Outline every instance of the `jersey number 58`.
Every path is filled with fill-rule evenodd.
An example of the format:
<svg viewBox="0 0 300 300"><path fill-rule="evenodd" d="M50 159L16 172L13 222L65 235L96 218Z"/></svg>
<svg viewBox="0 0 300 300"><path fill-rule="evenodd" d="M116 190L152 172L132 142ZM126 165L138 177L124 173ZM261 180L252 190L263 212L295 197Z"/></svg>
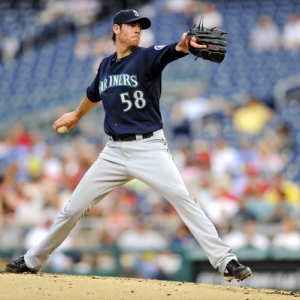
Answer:
<svg viewBox="0 0 300 300"><path fill-rule="evenodd" d="M143 91L139 90L136 90L133 94L133 96L134 100L131 99L129 94L128 92L120 94L121 102L126 104L128 106L122 110L125 112L129 111L132 107L133 105L138 109L142 109L146 106L147 102L145 98L144 99L144 95Z"/></svg>

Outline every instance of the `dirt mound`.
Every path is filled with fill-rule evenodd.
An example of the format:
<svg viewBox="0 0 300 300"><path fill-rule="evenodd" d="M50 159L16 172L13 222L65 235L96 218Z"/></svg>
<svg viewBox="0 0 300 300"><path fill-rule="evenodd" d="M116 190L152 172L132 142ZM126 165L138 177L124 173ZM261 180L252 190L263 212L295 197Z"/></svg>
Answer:
<svg viewBox="0 0 300 300"><path fill-rule="evenodd" d="M146 299L166 299L170 300L175 299L197 300L201 299L218 300L237 300L262 299L275 300L294 299L291 297L300 297L300 293L282 291L257 289L242 287L233 287L182 282L141 279L91 276L85 276L54 274L38 273L40 274L16 274L0 273L0 300L13 299L11 300L23 299L37 300L44 299L106 299L104 300L133 299L139 300Z"/></svg>

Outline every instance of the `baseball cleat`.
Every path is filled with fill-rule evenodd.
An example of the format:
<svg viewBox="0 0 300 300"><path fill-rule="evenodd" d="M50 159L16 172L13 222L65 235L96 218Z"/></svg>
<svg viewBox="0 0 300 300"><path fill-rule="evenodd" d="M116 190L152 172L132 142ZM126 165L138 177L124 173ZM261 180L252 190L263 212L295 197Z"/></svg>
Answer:
<svg viewBox="0 0 300 300"><path fill-rule="evenodd" d="M11 262L4 266L3 271L3 272L14 273L23 273L27 272L34 273L34 274L38 272L33 270L32 270L28 268L24 260L24 256L22 256L16 260Z"/></svg>
<svg viewBox="0 0 300 300"><path fill-rule="evenodd" d="M235 279L239 282L240 281L242 281L252 275L252 272L250 268L246 266L244 266L235 260L231 260L227 265L223 276L226 281L230 282L234 279Z"/></svg>

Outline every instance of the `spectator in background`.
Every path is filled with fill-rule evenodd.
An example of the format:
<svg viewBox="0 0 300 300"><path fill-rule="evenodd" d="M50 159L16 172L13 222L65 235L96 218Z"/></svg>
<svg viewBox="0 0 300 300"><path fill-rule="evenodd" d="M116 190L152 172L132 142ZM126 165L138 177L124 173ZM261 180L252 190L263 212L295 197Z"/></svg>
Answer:
<svg viewBox="0 0 300 300"><path fill-rule="evenodd" d="M74 48L74 55L78 58L82 60L84 60L92 56L94 51L94 46L95 42L91 34L87 32L85 32L79 36L79 38Z"/></svg>
<svg viewBox="0 0 300 300"><path fill-rule="evenodd" d="M101 1L95 0L73 0L67 4L67 12L66 10L67 17L70 17L73 21L76 28L81 28L89 26L97 21L97 19L102 10Z"/></svg>
<svg viewBox="0 0 300 300"><path fill-rule="evenodd" d="M142 217L138 217L134 225L131 229L125 230L120 235L117 242L121 249L126 250L126 249L145 250L163 250L167 247L168 243L164 236L163 236L158 232L153 230L148 224L146 219Z"/></svg>
<svg viewBox="0 0 300 300"><path fill-rule="evenodd" d="M212 190L213 196L211 201L205 204L205 212L209 218L214 224L219 231L222 231L234 217L238 213L239 209L239 203L237 199L230 193L229 188L230 181L228 179L227 182L223 179L219 181L214 185Z"/></svg>
<svg viewBox="0 0 300 300"><path fill-rule="evenodd" d="M200 13L195 14L193 18L193 22L192 26L195 24L199 24L200 21L203 16L203 23L204 27L211 28L215 27L222 28L223 24L223 18L221 14L213 3L209 2L200 2L199 6L199 10L196 10L199 12L200 9Z"/></svg>
<svg viewBox="0 0 300 300"><path fill-rule="evenodd" d="M281 41L283 49L288 50L295 50L300 49L300 14L295 12L294 12L290 14L288 22L284 26L281 38Z"/></svg>
<svg viewBox="0 0 300 300"><path fill-rule="evenodd" d="M202 177L199 181L198 190L196 196L196 198L198 202L203 209L206 214L207 210L207 206L214 200L214 187L212 183L211 177L209 175L207 176L202 176Z"/></svg>
<svg viewBox="0 0 300 300"><path fill-rule="evenodd" d="M226 139L220 137L216 139L214 148L212 149L211 154L211 161L210 159L211 167L211 171L214 178L225 178L235 173L237 170L238 164L237 166L238 154L237 149L231 146Z"/></svg>
<svg viewBox="0 0 300 300"><path fill-rule="evenodd" d="M211 156L211 148L209 142L204 139L195 139L193 143L193 146L195 154L195 162L196 164L199 168L202 174L200 178L202 183L205 178L210 178Z"/></svg>
<svg viewBox="0 0 300 300"><path fill-rule="evenodd" d="M123 253L121 257L121 262L123 267L123 271L126 272L127 276L139 276L149 278L162 278L163 274L156 264L157 251L163 251L168 247L168 243L164 236L157 231L153 230L145 218L139 217L134 220L135 223L132 228L126 230L118 236L117 244Z"/></svg>
<svg viewBox="0 0 300 300"><path fill-rule="evenodd" d="M258 154L254 162L255 167L264 178L270 179L284 171L286 164L285 158L279 153L278 149L276 149L274 144L270 141L264 139L260 141L259 142L257 146L258 150Z"/></svg>
<svg viewBox="0 0 300 300"><path fill-rule="evenodd" d="M260 191L256 189L251 189L247 191L242 200L244 202L243 207L244 205L244 214L247 213L247 214L252 216L254 220L258 222L265 223L269 222L270 219L274 214L275 209L274 206L267 202L266 202L262 196Z"/></svg>
<svg viewBox="0 0 300 300"><path fill-rule="evenodd" d="M258 231L257 226L258 225L256 221L252 220L247 220L244 225L244 235L245 233L244 242L244 248L252 248L260 250L266 250L268 249L270 244L270 240L268 236L267 235L263 233Z"/></svg>
<svg viewBox="0 0 300 300"><path fill-rule="evenodd" d="M264 234L257 231L257 224L254 220L248 219L250 220L246 220L243 226L243 231L239 228L234 229L232 223L228 228L228 232L222 236L224 241L235 249L253 248L259 250L268 250L270 243L268 236Z"/></svg>
<svg viewBox="0 0 300 300"><path fill-rule="evenodd" d="M213 101L199 95L196 89L190 87L182 96L182 98L173 105L171 112L170 119L170 123L172 128L173 138L180 141L181 137L184 140L191 137L192 127L194 126L196 127L203 126L203 117L209 114L213 113L214 109Z"/></svg>
<svg viewBox="0 0 300 300"><path fill-rule="evenodd" d="M29 152L26 165L27 171L29 178L33 180L37 180L41 177L42 173L42 163L45 156L48 150L47 150L49 146L46 143L43 139L40 133L41 132L32 132L31 135L31 144L29 150Z"/></svg>
<svg viewBox="0 0 300 300"><path fill-rule="evenodd" d="M32 35L25 36L22 42L22 51L26 51L23 48L30 47L34 41L34 47L39 47L52 40L67 33L68 34L82 28L86 28L96 22L101 12L102 7L100 2L96 0L74 0L70 1L56 0L45 0L45 6L43 10L41 10L37 20L36 28Z"/></svg>
<svg viewBox="0 0 300 300"><path fill-rule="evenodd" d="M182 112L183 116L192 122L193 121L197 119L200 119L205 115L211 112L211 110L212 110L210 101L206 98L198 95L198 93L195 89L191 88L189 88L183 95L181 100L174 105L174 109L177 110L176 106L179 106L179 108Z"/></svg>
<svg viewBox="0 0 300 300"><path fill-rule="evenodd" d="M112 34L109 33L105 34L99 39L95 42L95 45L93 49L93 53L96 57L99 56L99 60L101 60L106 56L110 55L115 51L113 42L111 39L111 35Z"/></svg>
<svg viewBox="0 0 300 300"><path fill-rule="evenodd" d="M191 131L191 123L189 119L187 117L180 104L176 102L173 106L172 111L170 117L170 121L172 129L173 138L175 139L179 136L190 137Z"/></svg>
<svg viewBox="0 0 300 300"><path fill-rule="evenodd" d="M198 246L198 244L196 240L188 228L185 224L181 224L177 229L175 235L172 237L170 242L169 245L172 248L183 248L187 249L188 248L192 248Z"/></svg>
<svg viewBox="0 0 300 300"><path fill-rule="evenodd" d="M45 6L43 10L42 9L38 17L38 23L41 25L47 25L52 23L59 19L64 17L66 13L67 9L67 3L66 1L58 0L45 0Z"/></svg>
<svg viewBox="0 0 300 300"><path fill-rule="evenodd" d="M293 137L293 134L291 126L288 122L284 121L281 121L277 126L275 130L276 130L275 134L273 136L273 141L275 138L278 149L281 153L285 155L290 156L293 151L294 151L296 142Z"/></svg>
<svg viewBox="0 0 300 300"><path fill-rule="evenodd" d="M245 164L243 172L244 172L247 178L246 179L243 185L240 181L239 184L241 184L242 192L242 196L252 195L254 193L258 195L262 196L263 192L267 189L269 183L268 182L259 172L259 170L249 164Z"/></svg>
<svg viewBox="0 0 300 300"><path fill-rule="evenodd" d="M300 235L299 231L295 228L295 225L293 220L287 217L282 219L281 224L281 231L274 235L272 243L272 245L276 248L282 249L299 251L300 249Z"/></svg>
<svg viewBox="0 0 300 300"><path fill-rule="evenodd" d="M271 51L277 50L279 48L280 40L280 33L278 28L271 18L272 17L270 17L266 15L262 15L258 18L256 26L251 30L250 35L250 48L254 51L256 52Z"/></svg>
<svg viewBox="0 0 300 300"><path fill-rule="evenodd" d="M242 197L249 187L253 187L254 182L257 189L257 183L260 187L263 181L261 177L261 183L257 180L253 180L252 177L257 177L258 173L253 163L254 159L256 158L257 152L256 148L254 146L250 146L246 141L244 144L241 144L241 149L238 149L238 157L236 171L232 178L231 187L231 192L238 198Z"/></svg>
<svg viewBox="0 0 300 300"><path fill-rule="evenodd" d="M106 33L108 34L105 34L99 39L95 41L93 49L93 54L95 58L95 61L93 65L93 73L96 73L98 69L99 64L102 60L105 57L112 54L115 50L113 42L111 38L111 33Z"/></svg>
<svg viewBox="0 0 300 300"><path fill-rule="evenodd" d="M282 175L277 175L272 178L269 182L268 188L264 191L263 196L265 201L276 207L277 211L277 217L283 218L281 217L288 216L297 218L299 214L300 204L300 189L298 184L287 179L284 179Z"/></svg>
<svg viewBox="0 0 300 300"><path fill-rule="evenodd" d="M231 246L233 250L239 250L243 248L244 247L244 243L245 235L239 226L238 228L234 226L233 222L230 222L227 227L223 232L221 235L223 240L225 240L227 244Z"/></svg>
<svg viewBox="0 0 300 300"><path fill-rule="evenodd" d="M186 1L178 0L165 0L165 3L164 8L166 13L180 13L185 14L185 12L188 12L191 5L193 5L194 0L184 0Z"/></svg>
<svg viewBox="0 0 300 300"><path fill-rule="evenodd" d="M28 163L29 150L32 143L31 136L26 130L22 124L17 122L11 127L10 132L3 144L4 147L2 153L2 159L3 165L7 171L9 170L14 178L14 182L18 181L23 182L29 179L29 175L27 171L28 170L27 161Z"/></svg>
<svg viewBox="0 0 300 300"><path fill-rule="evenodd" d="M258 150L255 143L254 142L251 138L242 136L240 142L239 140L238 155L239 164L243 165L248 164L253 164L258 154Z"/></svg>
<svg viewBox="0 0 300 300"><path fill-rule="evenodd" d="M58 0L47 0L45 4L45 8L40 12L38 20L39 24L43 26L53 24L58 21L62 20L73 23L77 28L85 27L91 25L96 21L98 16L102 9L101 2L96 0L74 0L70 1Z"/></svg>
<svg viewBox="0 0 300 300"><path fill-rule="evenodd" d="M263 103L254 95L250 95L248 100L245 106L240 106L242 107L237 108L233 114L233 125L235 129L239 132L251 135L253 136L260 135L262 131L266 124L267 124L271 121L274 114L272 110L268 106Z"/></svg>
<svg viewBox="0 0 300 300"><path fill-rule="evenodd" d="M62 161L58 157L53 154L52 148L48 148L43 161L42 166L42 171L44 179L49 180L49 182L53 182L57 184L61 183L62 182L63 176Z"/></svg>
<svg viewBox="0 0 300 300"><path fill-rule="evenodd" d="M20 49L20 43L18 39L12 36L5 36L3 35L1 27L0 28L0 75L1 73L1 66L2 62L14 60L18 54Z"/></svg>

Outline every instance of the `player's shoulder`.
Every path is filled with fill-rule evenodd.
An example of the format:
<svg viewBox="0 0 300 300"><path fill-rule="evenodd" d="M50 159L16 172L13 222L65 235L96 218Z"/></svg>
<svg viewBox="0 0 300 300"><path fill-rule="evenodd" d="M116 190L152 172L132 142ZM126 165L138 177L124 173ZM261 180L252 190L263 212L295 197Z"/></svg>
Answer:
<svg viewBox="0 0 300 300"><path fill-rule="evenodd" d="M139 51L149 51L147 52L151 51L149 52L154 51L159 51L165 49L163 48L170 46L168 45L153 45L149 47L139 47L137 48L141 50Z"/></svg>
<svg viewBox="0 0 300 300"><path fill-rule="evenodd" d="M168 51L168 47L171 45L153 45L149 47L138 47L138 51L135 52L139 53L142 57L154 57L161 56L159 55L163 52Z"/></svg>

